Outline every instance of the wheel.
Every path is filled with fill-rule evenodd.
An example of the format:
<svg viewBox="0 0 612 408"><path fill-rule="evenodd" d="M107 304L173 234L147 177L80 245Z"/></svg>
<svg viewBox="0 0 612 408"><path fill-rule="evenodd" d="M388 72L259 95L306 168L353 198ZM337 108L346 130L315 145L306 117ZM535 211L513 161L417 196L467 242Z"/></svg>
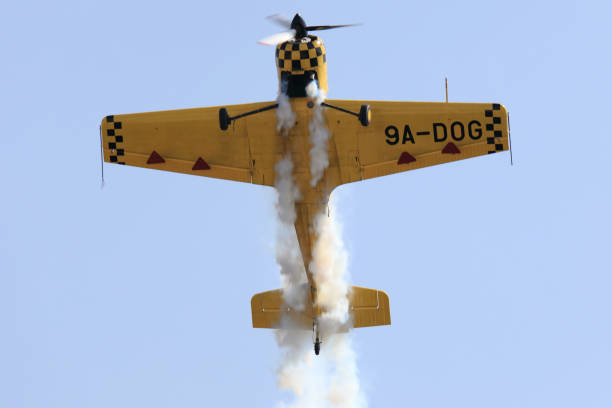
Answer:
<svg viewBox="0 0 612 408"><path fill-rule="evenodd" d="M228 127L231 121L227 112L226 108L221 108L219 111L219 122L221 130L227 130Z"/></svg>
<svg viewBox="0 0 612 408"><path fill-rule="evenodd" d="M359 114L359 120L362 125L363 126L367 126L370 124L371 116L371 110L369 105L365 104L361 106Z"/></svg>
<svg viewBox="0 0 612 408"><path fill-rule="evenodd" d="M316 355L319 355L320 349L320 344L317 340L317 342L315 342L314 346L314 350Z"/></svg>

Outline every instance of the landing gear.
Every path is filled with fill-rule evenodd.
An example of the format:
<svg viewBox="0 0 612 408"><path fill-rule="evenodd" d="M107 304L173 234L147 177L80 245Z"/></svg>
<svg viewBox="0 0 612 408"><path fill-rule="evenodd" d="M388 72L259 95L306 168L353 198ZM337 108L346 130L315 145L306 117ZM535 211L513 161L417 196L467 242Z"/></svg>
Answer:
<svg viewBox="0 0 612 408"><path fill-rule="evenodd" d="M363 127L370 125L371 115L371 110L369 105L365 104L361 106L358 118Z"/></svg>
<svg viewBox="0 0 612 408"><path fill-rule="evenodd" d="M219 111L219 122L221 130L227 130L228 127L231 121L230 119L226 108L221 108Z"/></svg>
<svg viewBox="0 0 612 408"><path fill-rule="evenodd" d="M320 105L330 108L352 115L357 117L362 126L369 126L371 119L371 109L369 105L365 104L361 106L359 113L353 112L343 108L339 107L324 102Z"/></svg>
<svg viewBox="0 0 612 408"><path fill-rule="evenodd" d="M320 344L321 344L318 338L314 344L314 350L316 355L319 355L320 351Z"/></svg>
<svg viewBox="0 0 612 408"><path fill-rule="evenodd" d="M274 104L268 106L234 116L230 117L228 112L226 108L219 108L219 124L221 130L227 130L230 123L234 120L244 117L260 113L269 110L278 108L278 104Z"/></svg>

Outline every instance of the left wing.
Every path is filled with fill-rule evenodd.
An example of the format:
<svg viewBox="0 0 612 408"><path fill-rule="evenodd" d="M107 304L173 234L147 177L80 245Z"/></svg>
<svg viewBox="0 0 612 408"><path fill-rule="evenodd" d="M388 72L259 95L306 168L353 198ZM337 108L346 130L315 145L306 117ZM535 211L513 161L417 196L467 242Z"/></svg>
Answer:
<svg viewBox="0 0 612 408"><path fill-rule="evenodd" d="M328 103L353 112L359 112L362 105L371 105L371 123L367 126L361 126L353 117L329 108L326 113L327 123L332 133L338 158L340 184L362 180L444 163L509 150L509 140L508 113L503 105L495 103L447 103L328 100Z"/></svg>
<svg viewBox="0 0 612 408"><path fill-rule="evenodd" d="M103 119L101 125L101 133L104 161L114 163L244 182L272 186L274 181L274 166L277 160L277 153L281 147L279 136L275 130L276 118L273 111L267 111L232 122L227 130L221 131L219 123L219 107L188 109L108 116ZM230 115L236 115L268 106L274 102L225 106Z"/></svg>

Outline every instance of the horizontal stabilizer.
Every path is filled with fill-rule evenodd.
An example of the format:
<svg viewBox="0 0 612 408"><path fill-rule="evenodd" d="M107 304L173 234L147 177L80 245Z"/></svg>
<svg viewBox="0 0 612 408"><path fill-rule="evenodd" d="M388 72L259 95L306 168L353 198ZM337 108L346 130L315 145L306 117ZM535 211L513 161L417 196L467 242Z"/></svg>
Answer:
<svg viewBox="0 0 612 408"><path fill-rule="evenodd" d="M252 322L254 328L280 328L282 320L284 328L312 329L313 321L317 316L312 315L312 307L306 307L304 311L297 311L284 304L281 289L256 294L251 298ZM389 302L388 295L383 291L372 289L352 286L350 290L350 301L349 305L352 323L354 328L385 325L391 325ZM304 304L309 306L311 303L309 292L306 287L304 291L307 297Z"/></svg>
<svg viewBox="0 0 612 408"><path fill-rule="evenodd" d="M312 329L313 316L309 313L296 311L285 305L282 296L282 290L278 289L256 294L251 298L252 320L253 328L280 328L281 320L284 316L287 322L286 326L303 329Z"/></svg>
<svg viewBox="0 0 612 408"><path fill-rule="evenodd" d="M350 311L353 316L353 328L386 325L391 325L389 302L389 297L384 291L373 289L352 286L351 290Z"/></svg>

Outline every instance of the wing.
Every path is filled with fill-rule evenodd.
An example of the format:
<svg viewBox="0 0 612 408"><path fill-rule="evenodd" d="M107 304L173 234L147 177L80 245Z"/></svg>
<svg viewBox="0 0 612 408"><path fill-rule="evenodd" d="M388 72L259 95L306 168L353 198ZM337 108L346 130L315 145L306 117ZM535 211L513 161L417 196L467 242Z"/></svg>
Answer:
<svg viewBox="0 0 612 408"><path fill-rule="evenodd" d="M509 146L508 114L505 106L495 103L447 103L328 100L327 103L358 113L361 105L368 104L371 108L371 123L367 126L362 126L354 117L331 109L327 109L327 121L336 145L341 183L352 182L497 152L508 150Z"/></svg>
<svg viewBox="0 0 612 408"><path fill-rule="evenodd" d="M273 111L268 111L233 121L225 131L220 129L219 118L219 107L200 108L107 116L102 120L101 129L104 161L114 163L203 176L272 186L274 181L274 165L277 160L277 153L281 147L279 137L275 131L276 119ZM262 108L273 103L259 103L225 106L229 114L235 116L242 113Z"/></svg>

